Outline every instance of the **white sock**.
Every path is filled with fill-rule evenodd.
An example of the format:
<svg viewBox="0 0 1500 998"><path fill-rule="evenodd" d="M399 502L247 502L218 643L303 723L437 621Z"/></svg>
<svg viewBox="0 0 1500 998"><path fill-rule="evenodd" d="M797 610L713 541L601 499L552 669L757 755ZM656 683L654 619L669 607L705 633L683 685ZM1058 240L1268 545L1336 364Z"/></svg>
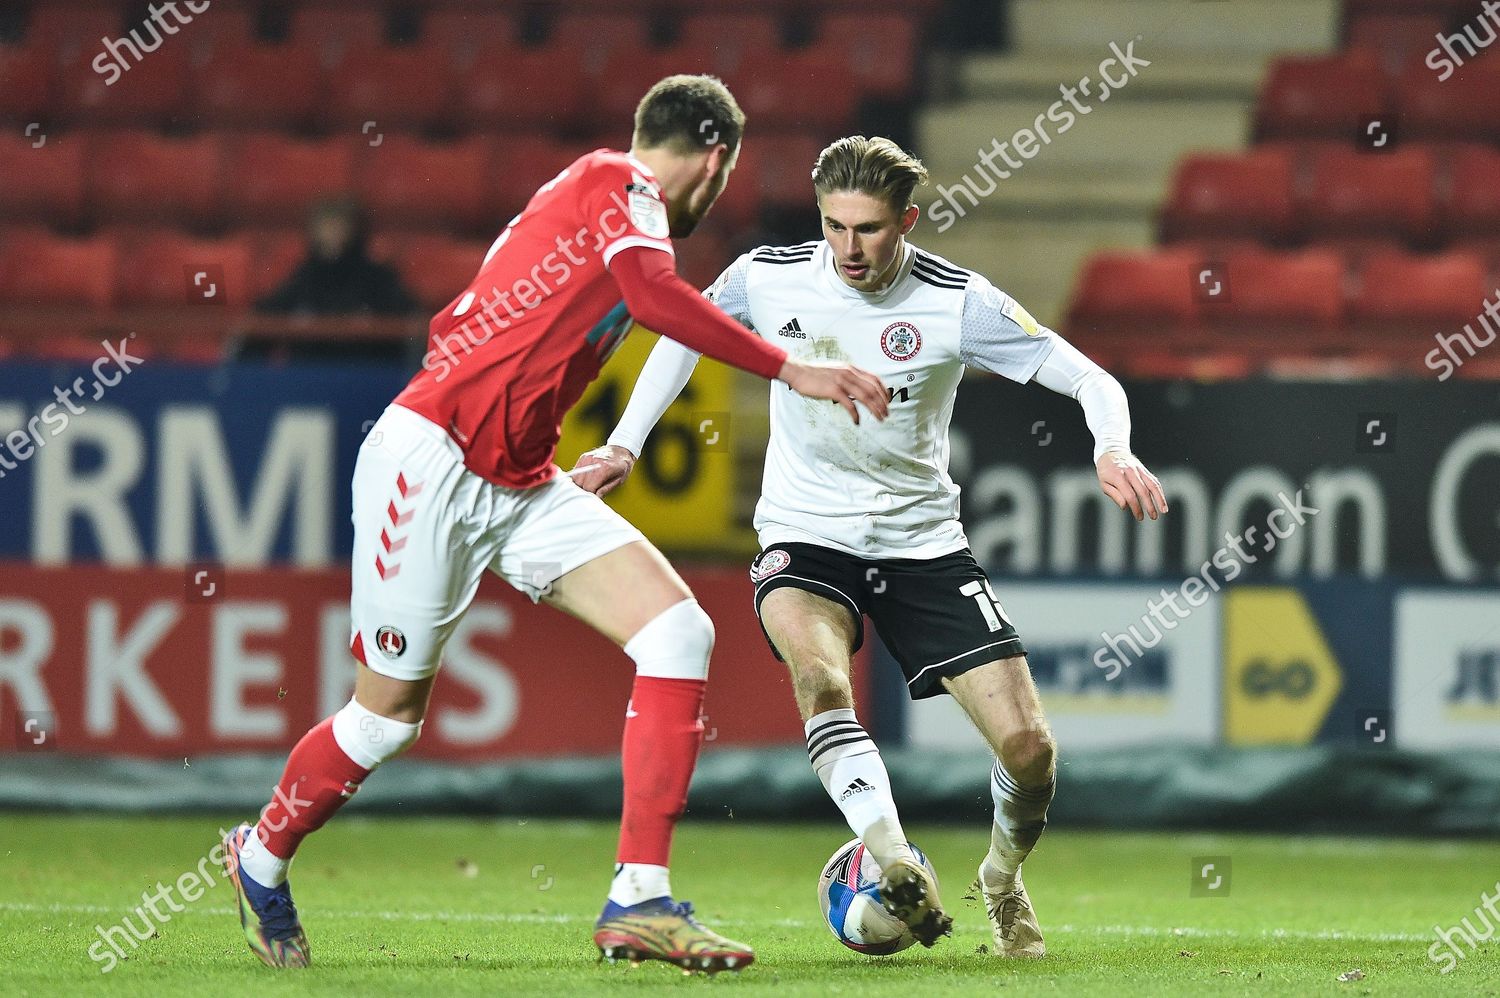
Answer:
<svg viewBox="0 0 1500 998"><path fill-rule="evenodd" d="M809 757L815 771L831 798L841 811L850 827L883 869L898 860L911 857L911 853L891 794L889 778L878 749L858 721L853 709L834 709L814 716L806 722Z"/></svg>
<svg viewBox="0 0 1500 998"><path fill-rule="evenodd" d="M257 884L273 889L286 881L291 860L281 858L273 854L260 840L253 830L241 848L239 859L242 868Z"/></svg>
<svg viewBox="0 0 1500 998"><path fill-rule="evenodd" d="M649 900L671 896L668 867L649 864L624 863L617 865L615 875L608 894L609 901L627 907Z"/></svg>
<svg viewBox="0 0 1500 998"><path fill-rule="evenodd" d="M992 770L992 795L995 807L990 850L985 862L995 880L1015 880L1024 859L1029 855L1046 826L1046 812L1055 792L1055 774L1043 787L1023 788L997 760Z"/></svg>

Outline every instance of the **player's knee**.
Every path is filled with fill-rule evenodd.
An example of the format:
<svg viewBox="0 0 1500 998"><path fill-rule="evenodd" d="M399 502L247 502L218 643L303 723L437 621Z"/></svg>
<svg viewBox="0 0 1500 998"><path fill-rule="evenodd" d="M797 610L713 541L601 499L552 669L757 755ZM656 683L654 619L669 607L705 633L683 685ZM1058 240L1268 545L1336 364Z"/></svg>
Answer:
<svg viewBox="0 0 1500 998"><path fill-rule="evenodd" d="M715 637L715 629L711 619L694 598L688 598L667 609L643 626L624 646L625 653L636 663L637 675L662 678L706 680Z"/></svg>
<svg viewBox="0 0 1500 998"><path fill-rule="evenodd" d="M1051 732L1044 725L1025 728L1004 737L999 748L1001 761L1007 771L1016 779L1028 785L1045 782L1052 771L1055 762L1056 744Z"/></svg>

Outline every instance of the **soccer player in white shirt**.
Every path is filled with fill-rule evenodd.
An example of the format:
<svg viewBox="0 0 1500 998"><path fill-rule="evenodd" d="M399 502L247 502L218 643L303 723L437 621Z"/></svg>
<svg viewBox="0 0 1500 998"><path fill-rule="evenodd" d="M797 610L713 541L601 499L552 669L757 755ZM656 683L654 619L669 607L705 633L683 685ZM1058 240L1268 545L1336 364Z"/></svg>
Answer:
<svg viewBox="0 0 1500 998"><path fill-rule="evenodd" d="M990 849L978 872L999 955L1040 958L1046 950L1019 868L1043 830L1055 783L1055 747L1019 636L969 549L958 515L959 490L948 473L948 430L957 386L966 366L1041 385L1079 400L1095 440L1094 456L1101 488L1120 508L1154 520L1168 508L1159 482L1130 451L1128 402L1118 382L983 277L918 248L906 239L919 217L911 194L928 176L921 163L888 139L852 136L822 150L812 174L825 240L783 248L761 247L738 258L705 294L728 314L801 358L836 358L876 373L890 396L890 418L854 424L835 407L772 384L770 442L755 523L763 550L751 566L757 613L775 654L789 666L814 769L851 827L882 867L882 898L927 946L952 929L934 885L908 849L879 751L856 718L849 671L868 616L904 673L913 699L948 694L956 698L997 755L990 779L995 807ZM664 337L649 358L619 425L604 446L581 457L574 481L601 495L625 480L649 432L690 377L699 355Z"/></svg>

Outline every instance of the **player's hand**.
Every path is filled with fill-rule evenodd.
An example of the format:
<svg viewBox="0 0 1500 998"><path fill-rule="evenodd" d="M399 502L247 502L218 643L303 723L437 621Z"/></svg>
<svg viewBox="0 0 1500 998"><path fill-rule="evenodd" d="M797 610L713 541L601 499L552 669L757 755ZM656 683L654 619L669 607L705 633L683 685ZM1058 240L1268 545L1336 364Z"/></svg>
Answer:
<svg viewBox="0 0 1500 998"><path fill-rule="evenodd" d="M602 496L624 482L638 457L626 448L612 445L607 445L582 454L568 475L582 488Z"/></svg>
<svg viewBox="0 0 1500 998"><path fill-rule="evenodd" d="M1160 482L1133 454L1121 451L1111 451L1104 454L1097 463L1097 472L1103 492L1122 509L1128 508L1138 522L1148 515L1153 520L1166 513L1168 508Z"/></svg>
<svg viewBox="0 0 1500 998"><path fill-rule="evenodd" d="M884 420L888 414L888 395L883 385L875 375L849 364L834 362L804 362L787 359L778 375L779 379L804 396L831 400L843 407L857 425L861 419L855 402L863 403L878 420Z"/></svg>

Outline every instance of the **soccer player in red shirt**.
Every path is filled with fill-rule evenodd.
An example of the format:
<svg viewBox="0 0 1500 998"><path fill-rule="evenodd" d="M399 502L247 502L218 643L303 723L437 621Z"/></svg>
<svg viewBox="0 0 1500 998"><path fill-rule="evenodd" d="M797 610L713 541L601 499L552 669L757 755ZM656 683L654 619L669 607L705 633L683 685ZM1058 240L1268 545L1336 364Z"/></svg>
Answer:
<svg viewBox="0 0 1500 998"><path fill-rule="evenodd" d="M302 838L323 825L376 767L416 742L442 652L488 568L536 600L545 599L620 644L637 668L623 734L624 803L616 872L593 939L607 958L659 959L697 970L739 969L753 961L753 951L700 925L688 903L674 901L668 877L668 852L702 739L701 710L714 634L712 623L666 560L625 520L553 464L562 420L635 321L732 366L780 380L807 397L832 400L859 420L858 402L879 419L887 414L886 392L874 376L844 363L800 363L727 317L675 274L672 240L690 234L723 189L738 153L745 117L727 88L709 76L672 76L653 86L638 106L630 153L601 149L578 159L542 188L492 245L473 282L432 320L429 350L419 371L372 428L361 449L353 480L352 652L358 661L354 698L295 745L273 797L254 826L242 823L226 839L226 867L237 889L241 922L252 951L272 967L306 966L310 950L285 878Z"/></svg>

